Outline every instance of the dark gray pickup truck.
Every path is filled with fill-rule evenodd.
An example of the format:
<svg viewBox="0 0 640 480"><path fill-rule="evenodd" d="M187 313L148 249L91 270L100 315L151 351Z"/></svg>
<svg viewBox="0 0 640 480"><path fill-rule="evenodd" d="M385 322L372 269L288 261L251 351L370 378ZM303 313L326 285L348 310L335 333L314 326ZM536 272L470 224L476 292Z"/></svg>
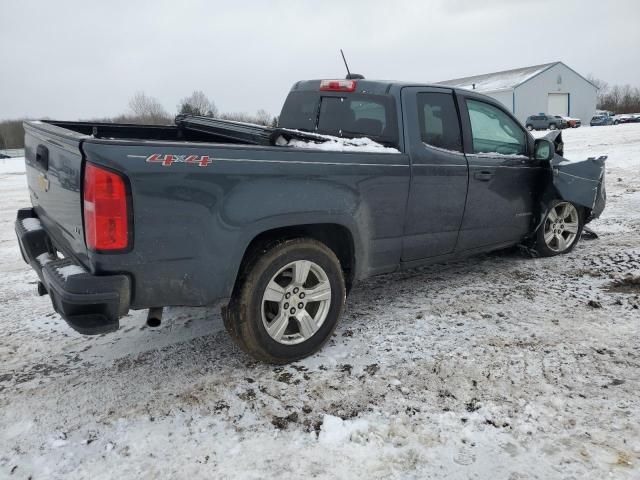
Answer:
<svg viewBox="0 0 640 480"><path fill-rule="evenodd" d="M39 275L39 293L49 295L56 311L76 330L86 335L114 331L129 309L150 309L150 321L159 321L163 306L201 306L222 303L225 326L241 347L258 359L282 363L307 356L322 346L336 326L348 292L355 281L366 277L521 244L543 256L569 252L578 241L585 223L599 215L604 207L604 158L570 162L562 158L562 138L558 131L549 138L535 140L503 106L490 98L469 91L419 84L347 79L296 82L287 98L276 129L196 117L178 117L174 126L156 126L50 121L26 122L26 165L32 207L18 210L16 230L23 257Z"/></svg>

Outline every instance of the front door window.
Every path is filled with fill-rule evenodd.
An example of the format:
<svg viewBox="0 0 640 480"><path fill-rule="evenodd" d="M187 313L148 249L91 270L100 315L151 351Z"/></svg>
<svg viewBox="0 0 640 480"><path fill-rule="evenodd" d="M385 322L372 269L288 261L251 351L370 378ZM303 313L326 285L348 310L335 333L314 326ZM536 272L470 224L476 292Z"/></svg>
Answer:
<svg viewBox="0 0 640 480"><path fill-rule="evenodd" d="M471 125L473 145L473 153L478 154L527 155L527 143L525 131L508 115L497 107L481 101L467 99L466 101Z"/></svg>

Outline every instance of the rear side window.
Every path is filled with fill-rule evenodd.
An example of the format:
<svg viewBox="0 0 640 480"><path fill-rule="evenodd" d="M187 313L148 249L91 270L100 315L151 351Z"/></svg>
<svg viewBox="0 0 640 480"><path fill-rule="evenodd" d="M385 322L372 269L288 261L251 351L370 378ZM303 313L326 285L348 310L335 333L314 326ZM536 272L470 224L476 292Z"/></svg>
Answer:
<svg viewBox="0 0 640 480"><path fill-rule="evenodd" d="M395 99L389 95L377 95L350 93L342 95L320 95L324 92L302 91L295 91L290 93L283 107L279 121L280 127L345 137L367 137L384 144L398 146L398 130Z"/></svg>
<svg viewBox="0 0 640 480"><path fill-rule="evenodd" d="M288 96L283 106L279 120L279 126L286 128L296 129L310 131L314 131L316 125L318 101L318 95L309 94L309 92L299 91L292 91Z"/></svg>
<svg viewBox="0 0 640 480"><path fill-rule="evenodd" d="M474 153L497 153L509 155L526 155L527 144L525 132L513 119L500 109L490 104L475 100L467 99L466 101L472 130L473 148Z"/></svg>
<svg viewBox="0 0 640 480"><path fill-rule="evenodd" d="M447 93L429 93L417 93L419 125L422 141L428 145L448 150L462 152L462 145L460 127L457 112L452 95Z"/></svg>

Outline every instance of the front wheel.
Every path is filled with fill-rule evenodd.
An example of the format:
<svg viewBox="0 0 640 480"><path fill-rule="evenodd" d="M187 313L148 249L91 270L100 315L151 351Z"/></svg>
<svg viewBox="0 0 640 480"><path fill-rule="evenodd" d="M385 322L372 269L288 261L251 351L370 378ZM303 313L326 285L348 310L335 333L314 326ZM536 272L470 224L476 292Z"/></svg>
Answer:
<svg viewBox="0 0 640 480"><path fill-rule="evenodd" d="M533 125L529 124L527 126L526 124L526 128L528 131L532 131L533 129Z"/></svg>
<svg viewBox="0 0 640 480"><path fill-rule="evenodd" d="M287 363L306 357L317 351L328 340L337 324L345 301L345 283L340 263L334 252L325 245L313 239L301 238L282 242L264 252L246 265L236 292L223 315L226 328L242 349L258 360L274 363Z"/></svg>
<svg viewBox="0 0 640 480"><path fill-rule="evenodd" d="M535 249L540 256L547 257L570 252L578 242L584 225L584 218L581 210L570 202L565 201L555 200L551 204L546 214L543 222L536 234Z"/></svg>
<svg viewBox="0 0 640 480"><path fill-rule="evenodd" d="M556 130L557 127L555 123L553 123L549 125L549 130Z"/></svg>

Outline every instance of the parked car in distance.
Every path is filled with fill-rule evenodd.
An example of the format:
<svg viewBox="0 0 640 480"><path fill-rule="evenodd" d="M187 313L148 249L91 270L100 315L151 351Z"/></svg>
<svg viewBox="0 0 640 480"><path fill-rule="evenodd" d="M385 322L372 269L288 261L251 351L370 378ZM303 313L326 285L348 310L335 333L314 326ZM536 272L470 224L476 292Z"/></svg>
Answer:
<svg viewBox="0 0 640 480"><path fill-rule="evenodd" d="M558 127L560 129L570 128L568 121L564 117L557 115L553 116L560 121L560 125L559 123Z"/></svg>
<svg viewBox="0 0 640 480"><path fill-rule="evenodd" d="M624 115L616 115L613 119L613 124L615 125L627 123L636 123L640 122L640 115L626 114L622 114Z"/></svg>
<svg viewBox="0 0 640 480"><path fill-rule="evenodd" d="M569 117L561 117L567 122L568 128L577 128L581 126L581 120L577 118Z"/></svg>
<svg viewBox="0 0 640 480"><path fill-rule="evenodd" d="M569 124L562 117L558 116L547 115L543 113L539 113L541 114L529 116L526 120L525 125L528 131L536 130L551 130L567 128Z"/></svg>
<svg viewBox="0 0 640 480"><path fill-rule="evenodd" d="M601 114L597 114L592 117L590 121L590 126L601 126L612 125L614 122L611 116Z"/></svg>

